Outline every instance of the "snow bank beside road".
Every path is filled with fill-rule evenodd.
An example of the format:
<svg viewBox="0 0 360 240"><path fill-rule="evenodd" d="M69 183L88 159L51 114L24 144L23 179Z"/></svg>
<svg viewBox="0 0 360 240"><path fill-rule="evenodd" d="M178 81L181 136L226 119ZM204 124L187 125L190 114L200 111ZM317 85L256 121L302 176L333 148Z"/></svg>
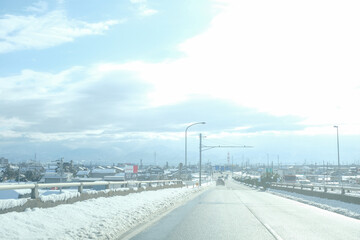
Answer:
<svg viewBox="0 0 360 240"><path fill-rule="evenodd" d="M39 199L43 202L54 202L65 201L74 198L81 196L77 189L63 189L62 191L58 190L49 190L39 189ZM0 210L3 210L13 208L24 205L31 197L18 199L18 195L19 190L0 190ZM123 191L128 191L130 188L111 188L113 189L101 190L83 189L83 192L90 194L105 193ZM138 188L131 188L135 191L138 191ZM32 191L28 189L29 193ZM12 196L15 199L11 199Z"/></svg>
<svg viewBox="0 0 360 240"><path fill-rule="evenodd" d="M0 210L2 210L24 205L27 201L27 199L7 199L5 200L0 200Z"/></svg>
<svg viewBox="0 0 360 240"><path fill-rule="evenodd" d="M351 217L355 218L360 219L360 205L342 202L340 201L322 198L304 195L296 193L285 191L273 189L268 189L267 191L274 194L291 199L304 203L318 207L323 209L341 214Z"/></svg>
<svg viewBox="0 0 360 240"><path fill-rule="evenodd" d="M53 208L41 209L35 208L21 213L13 212L0 215L0 222L5 223L0 230L0 239L112 239L118 237L123 233L135 226L150 219L154 216L162 212L171 206L188 198L194 193L199 191L203 188L187 188L174 188L130 194L125 196L119 196L107 198L101 198L93 199L68 205L61 205Z"/></svg>

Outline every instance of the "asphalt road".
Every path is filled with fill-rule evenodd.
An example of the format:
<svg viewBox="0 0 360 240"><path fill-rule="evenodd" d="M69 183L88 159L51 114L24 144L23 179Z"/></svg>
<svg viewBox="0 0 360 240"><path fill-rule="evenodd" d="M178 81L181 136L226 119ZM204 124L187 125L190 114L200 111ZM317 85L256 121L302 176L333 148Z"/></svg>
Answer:
<svg viewBox="0 0 360 240"><path fill-rule="evenodd" d="M281 197L268 193L255 190L234 182L228 181L225 186L219 186L211 188L192 200L174 210L136 235L131 238L135 240L164 239L255 239L288 239L295 240L314 239L319 240L324 239L328 240L337 239L360 239L360 220L358 220L324 210Z"/></svg>

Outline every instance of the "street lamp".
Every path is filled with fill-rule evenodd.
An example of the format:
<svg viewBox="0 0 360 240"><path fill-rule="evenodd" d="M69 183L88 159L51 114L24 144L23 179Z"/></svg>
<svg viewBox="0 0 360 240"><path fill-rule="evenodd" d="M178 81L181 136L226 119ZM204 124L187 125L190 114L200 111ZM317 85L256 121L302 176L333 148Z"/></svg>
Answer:
<svg viewBox="0 0 360 240"><path fill-rule="evenodd" d="M186 127L185 132L185 166L187 166L187 132L190 127L198 124L206 124L206 122L197 122L195 123L194 123Z"/></svg>
<svg viewBox="0 0 360 240"><path fill-rule="evenodd" d="M337 145L338 159L338 167L340 171L340 163L339 148L339 137L338 126L334 126L335 129L336 127L337 133Z"/></svg>
<svg viewBox="0 0 360 240"><path fill-rule="evenodd" d="M339 147L339 137L338 126L334 126L335 129L336 127L337 133L337 144L338 160L338 167L339 181L342 182L342 178L340 172L340 162Z"/></svg>

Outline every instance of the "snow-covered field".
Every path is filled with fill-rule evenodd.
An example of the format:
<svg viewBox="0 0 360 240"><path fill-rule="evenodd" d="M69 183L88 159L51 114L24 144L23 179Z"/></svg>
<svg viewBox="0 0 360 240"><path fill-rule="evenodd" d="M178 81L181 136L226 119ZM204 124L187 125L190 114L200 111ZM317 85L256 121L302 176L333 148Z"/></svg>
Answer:
<svg viewBox="0 0 360 240"><path fill-rule="evenodd" d="M345 215L351 217L355 218L360 219L360 205L356 204L347 203L335 200L328 199L310 196L300 194L296 193L279 190L273 189L268 189L267 191L274 194L291 199L304 203L318 207L327 210Z"/></svg>
<svg viewBox="0 0 360 240"><path fill-rule="evenodd" d="M24 212L12 212L0 215L0 220L3 224L0 230L0 239L113 239L118 237L123 233L143 222L146 222L175 204L185 201L195 193L203 190L206 186L193 188L189 187L164 189L155 191L146 191L138 193L134 193L124 196L92 199L81 202L77 202L73 204L63 205L51 208L41 209L37 208L28 210Z"/></svg>

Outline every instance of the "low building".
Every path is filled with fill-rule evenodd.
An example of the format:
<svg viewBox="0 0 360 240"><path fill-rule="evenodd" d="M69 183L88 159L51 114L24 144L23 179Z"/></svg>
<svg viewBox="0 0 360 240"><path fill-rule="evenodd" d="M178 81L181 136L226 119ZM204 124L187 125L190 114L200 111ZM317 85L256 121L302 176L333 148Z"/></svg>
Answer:
<svg viewBox="0 0 360 240"><path fill-rule="evenodd" d="M148 172L152 175L160 175L164 174L164 170L160 167L157 166L153 167L152 167L147 170L147 172Z"/></svg>
<svg viewBox="0 0 360 240"><path fill-rule="evenodd" d="M104 178L106 176L113 176L117 173L115 169L106 169L94 168L96 169L92 169L90 173L90 177L93 178Z"/></svg>
<svg viewBox="0 0 360 240"><path fill-rule="evenodd" d="M66 182L70 182L72 179L72 173L64 172L66 173L61 174L54 172L46 172L42 178L39 182L46 183L55 183Z"/></svg>
<svg viewBox="0 0 360 240"><path fill-rule="evenodd" d="M7 159L3 157L1 157L0 160L0 167L5 167L9 164L8 159Z"/></svg>
<svg viewBox="0 0 360 240"><path fill-rule="evenodd" d="M125 181L125 173L117 173L117 174L109 176L104 176L104 180L107 181Z"/></svg>
<svg viewBox="0 0 360 240"><path fill-rule="evenodd" d="M88 170L81 170L76 173L76 177L81 178L88 178L90 173L90 171Z"/></svg>

